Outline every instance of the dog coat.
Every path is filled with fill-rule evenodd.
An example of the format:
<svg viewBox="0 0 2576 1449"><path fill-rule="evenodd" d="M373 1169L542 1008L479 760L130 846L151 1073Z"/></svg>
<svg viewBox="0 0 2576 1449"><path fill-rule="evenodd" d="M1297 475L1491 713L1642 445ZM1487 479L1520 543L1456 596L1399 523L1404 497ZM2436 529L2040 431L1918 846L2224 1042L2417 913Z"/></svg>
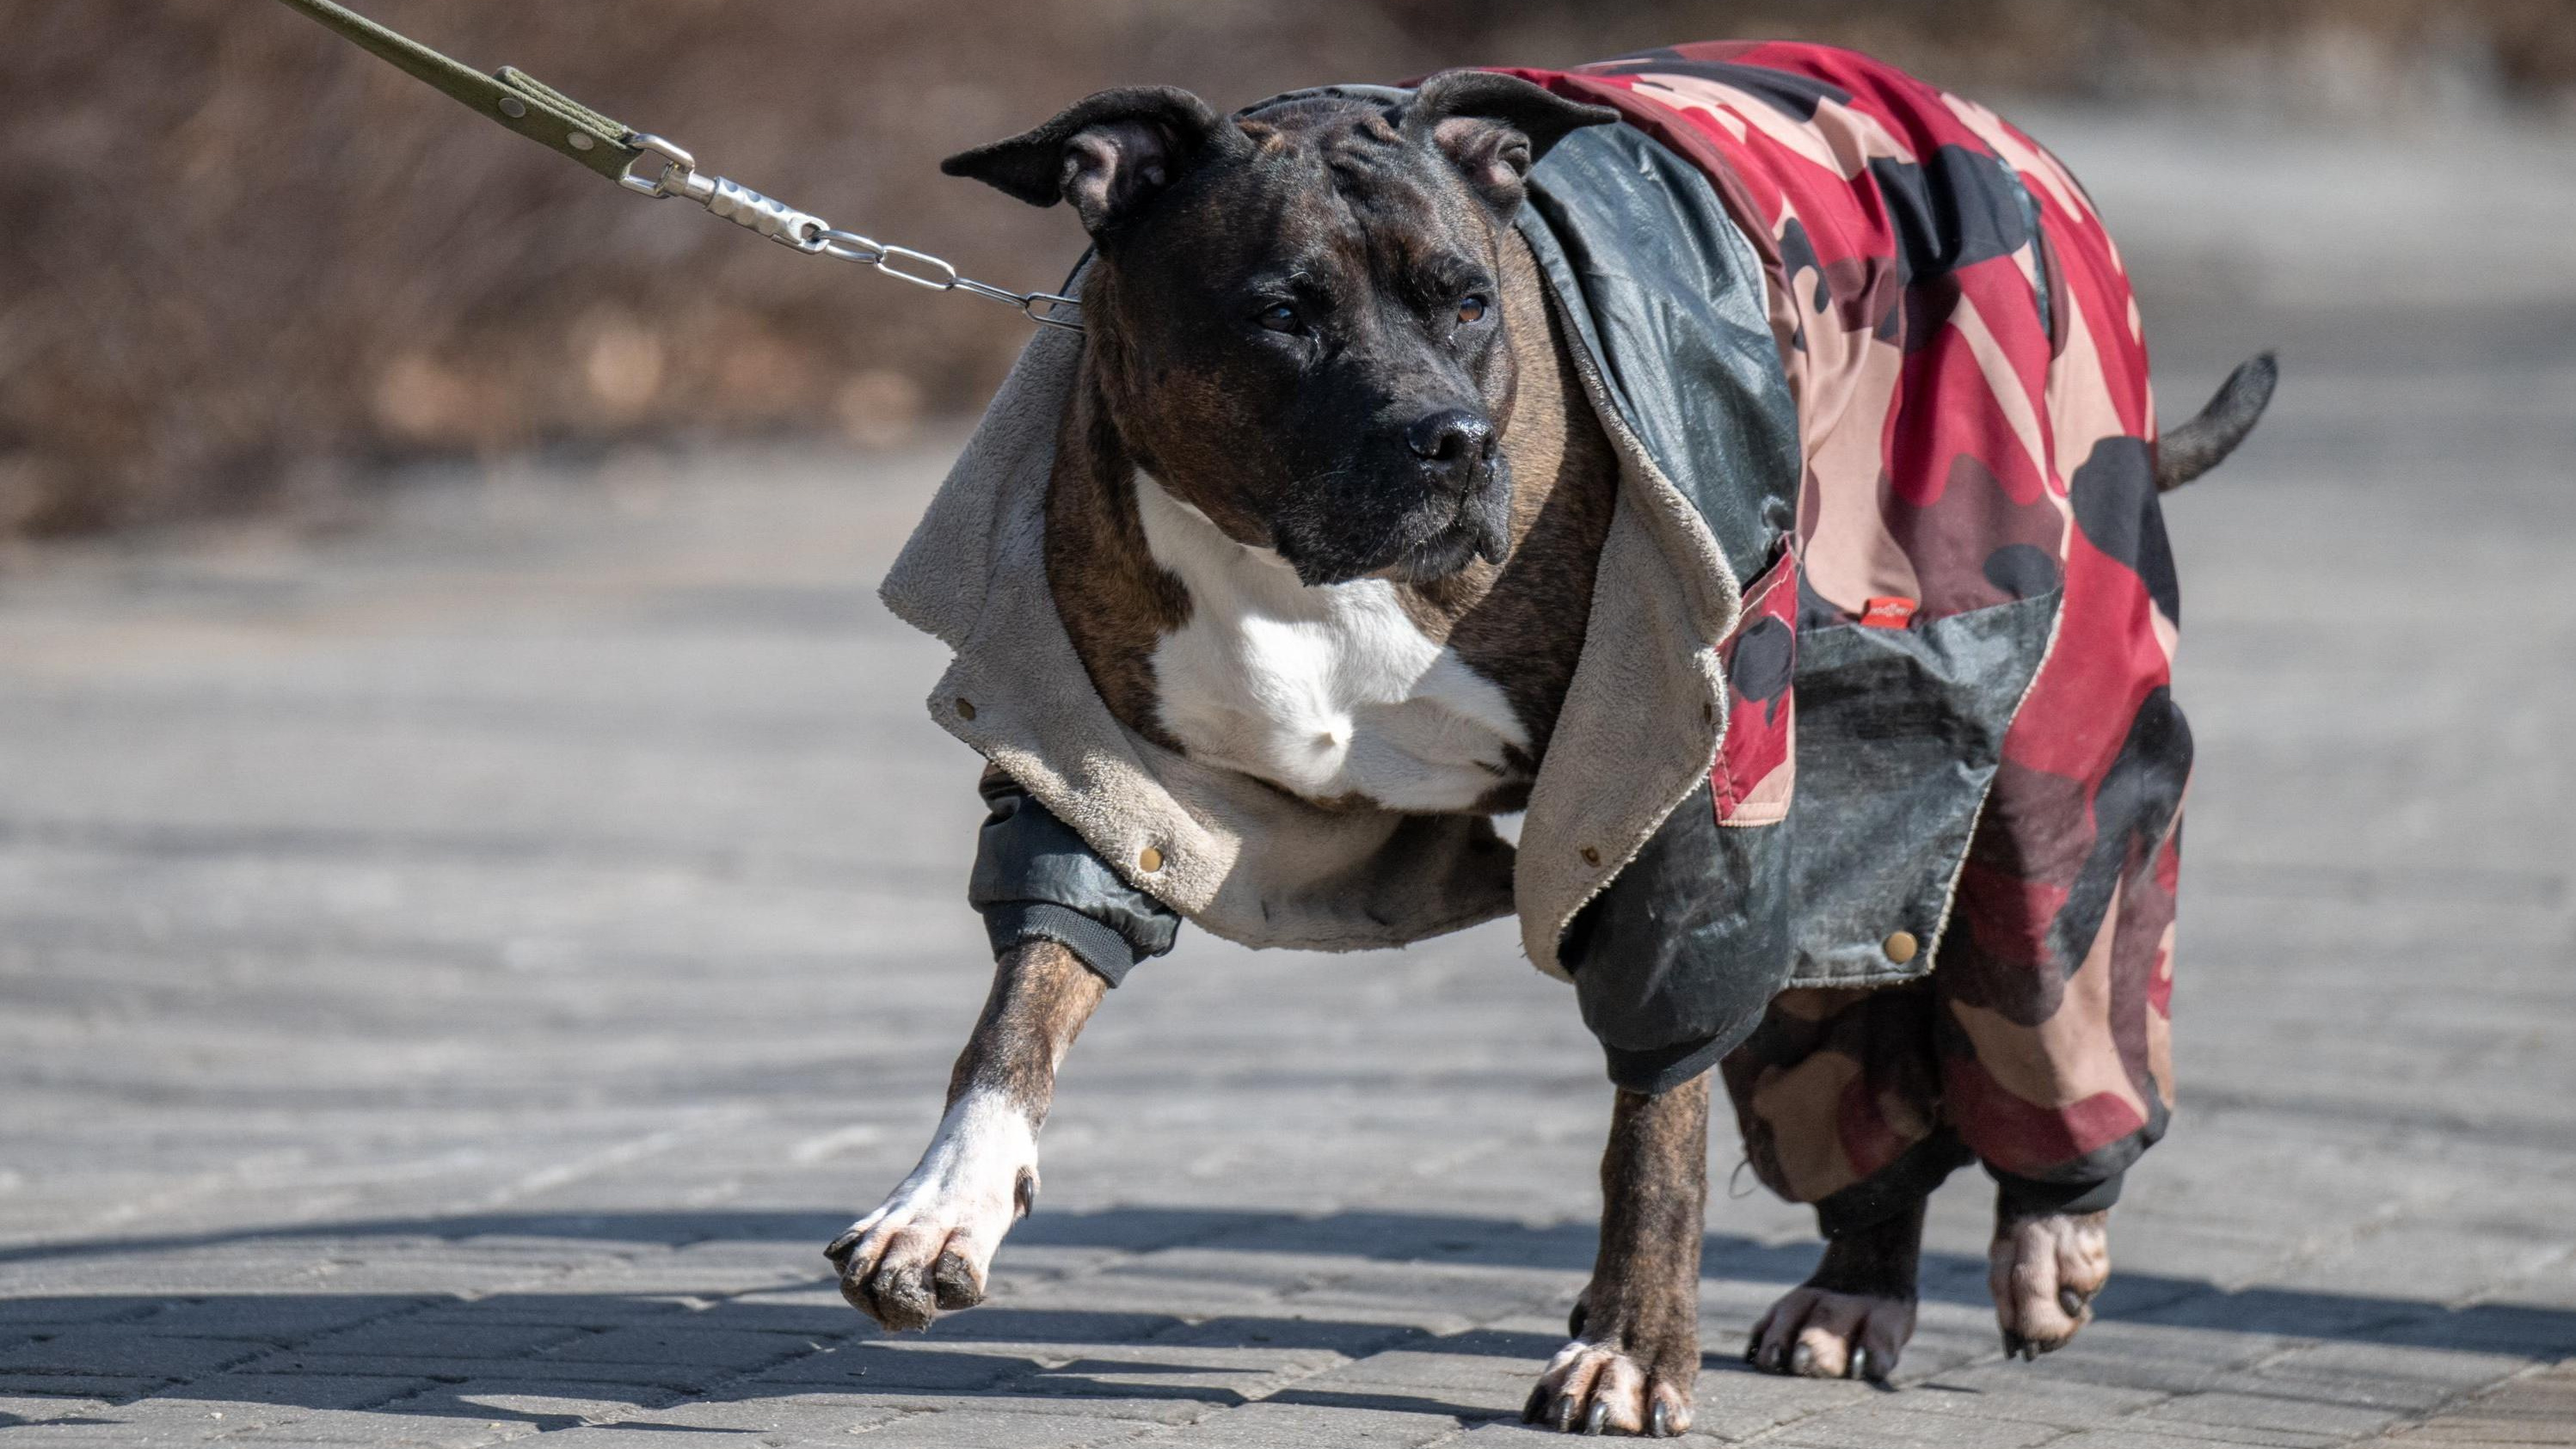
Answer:
<svg viewBox="0 0 2576 1449"><path fill-rule="evenodd" d="M1750 1035L1782 988L1868 987L1956 971L1990 1012L2040 1032L2072 992L2145 994L2098 1076L2097 1134L2160 1120L2175 822L2190 746L2167 686L2178 604L2153 482L2154 424L2138 318L2115 253L2087 198L2057 161L1990 112L1848 51L1777 44L1691 46L1526 78L1623 118L1569 134L1536 166L1519 226L1575 335L1576 372L1621 462L1587 642L1513 851L1481 819L1320 810L1158 749L1108 719L1051 611L1040 556L1046 473L1079 342L1035 339L885 586L887 604L959 651L931 712L1005 772L975 891L1000 942L1135 916L1141 898L1249 944L1344 948L1398 944L1516 910L1532 962L1570 979L1618 1082L1653 1092L1695 1075ZM1078 877L1100 898L1089 905L1020 881ZM1129 948L1169 943L1128 928Z"/></svg>

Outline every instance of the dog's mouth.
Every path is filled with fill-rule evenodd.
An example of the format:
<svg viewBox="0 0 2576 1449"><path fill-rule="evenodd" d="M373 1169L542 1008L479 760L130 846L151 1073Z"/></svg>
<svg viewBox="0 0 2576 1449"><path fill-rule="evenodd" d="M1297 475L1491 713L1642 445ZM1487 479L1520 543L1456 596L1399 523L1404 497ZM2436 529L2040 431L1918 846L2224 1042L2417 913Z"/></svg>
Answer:
<svg viewBox="0 0 2576 1449"><path fill-rule="evenodd" d="M1442 528L1414 544L1378 572L1394 581L1419 584L1435 582L1461 572L1480 557L1498 565L1507 558L1510 546L1506 497L1493 509L1482 506L1475 494L1460 502L1451 520Z"/></svg>
<svg viewBox="0 0 2576 1449"><path fill-rule="evenodd" d="M1301 583L1314 587L1374 576L1398 583L1427 584L1456 575L1480 558L1500 566L1512 550L1510 519L1512 489L1508 461L1496 454L1483 464L1462 494L1428 493L1392 519L1357 519L1358 540L1348 538L1346 528L1332 530L1343 537L1297 541L1286 528L1278 530L1280 555L1296 569Z"/></svg>

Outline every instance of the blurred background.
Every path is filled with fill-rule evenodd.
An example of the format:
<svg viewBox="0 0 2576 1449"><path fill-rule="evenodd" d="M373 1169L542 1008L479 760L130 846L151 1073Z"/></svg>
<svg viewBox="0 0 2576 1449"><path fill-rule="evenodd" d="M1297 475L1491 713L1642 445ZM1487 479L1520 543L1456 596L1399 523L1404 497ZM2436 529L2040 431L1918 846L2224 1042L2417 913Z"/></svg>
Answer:
<svg viewBox="0 0 2576 1449"><path fill-rule="evenodd" d="M60 534L331 494L358 468L418 456L495 454L672 434L812 434L877 445L902 440L925 419L974 410L1023 340L1019 319L772 250L678 208L646 207L371 60L287 9L235 0L22 0L0 66L0 536ZM634 126L674 136L716 170L852 228L952 257L972 275L1024 288L1054 286L1077 247L1074 224L935 173L939 157L1025 127L1093 88L1150 81L1187 85L1224 107L1323 80L1391 79L1459 63L1569 64L1680 38L1798 36L1866 48L1952 88L2010 104L2160 110L2385 139L2487 123L2559 130L2576 118L2576 4L2546 0L1817 0L1801 4L1435 0L1280 5L1262 0L1096 0L967 4L378 0L379 18L484 68L515 63ZM2247 301L2247 261L2221 259L2179 301ZM2343 232L2328 219L2301 247L2330 250Z"/></svg>
<svg viewBox="0 0 2576 1449"><path fill-rule="evenodd" d="M1002 306L930 294L765 243L688 205L646 203L483 121L269 0L0 0L0 1423L12 1444L490 1443L530 1431L660 1447L683 1427L796 1443L1225 1445L1501 1441L1589 1266L1606 1083L1568 991L1524 966L1508 922L1362 958L1240 952L1197 933L1131 978L1085 1034L1046 1132L1045 1204L1001 1253L994 1304L900 1345L861 1331L815 1250L912 1167L988 974L964 886L980 817L972 756L923 716L946 650L888 616L872 592L1029 327ZM2568 0L1309 0L360 0L358 7L477 65L516 64L752 187L1013 287L1051 287L1080 250L1075 220L936 173L936 162L1112 83L1176 82L1226 107L1320 81L1394 79L1460 63L1573 63L1678 39L1804 37L1863 46L2000 107L2084 178L2133 272L2168 422L2259 348L2283 353L2280 398L2241 454L2168 504L2187 620L2176 683L2197 743L2174 994L2180 1107L2172 1135L2129 1176L2101 1323L2039 1365L2000 1363L1983 1277L1992 1196L1969 1174L1933 1202L1923 1322L1891 1399L1857 1385L1759 1380L1728 1362L1753 1316L1814 1262L1812 1217L1757 1194L1711 1202L1700 1422L1730 1443L2320 1449L2450 1421L2439 1443L2533 1443L2576 1417L2576 868L2576 568L2576 4Z"/></svg>

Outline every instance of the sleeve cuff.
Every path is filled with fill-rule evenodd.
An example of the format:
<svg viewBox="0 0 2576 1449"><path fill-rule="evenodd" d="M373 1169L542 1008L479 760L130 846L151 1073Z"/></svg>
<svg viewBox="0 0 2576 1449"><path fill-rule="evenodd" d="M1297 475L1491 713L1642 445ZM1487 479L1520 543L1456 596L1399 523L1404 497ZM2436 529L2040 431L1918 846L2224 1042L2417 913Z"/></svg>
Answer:
<svg viewBox="0 0 2576 1449"><path fill-rule="evenodd" d="M2119 1200L2125 1175L2116 1173L2108 1178L2090 1182L2055 1183L2019 1177L1987 1168L1999 1186L1998 1210L2001 1215L2017 1217L2084 1214L2107 1210Z"/></svg>
<svg viewBox="0 0 2576 1449"><path fill-rule="evenodd" d="M1042 901L999 902L981 908L991 946L997 956L1037 938L1061 944L1113 988L1121 984L1139 957L1122 934L1069 907Z"/></svg>
<svg viewBox="0 0 2576 1449"><path fill-rule="evenodd" d="M1603 1045L1608 1076L1616 1087L1648 1096L1659 1096L1694 1079L1710 1069L1732 1044L1721 1037L1709 1037L1641 1051Z"/></svg>

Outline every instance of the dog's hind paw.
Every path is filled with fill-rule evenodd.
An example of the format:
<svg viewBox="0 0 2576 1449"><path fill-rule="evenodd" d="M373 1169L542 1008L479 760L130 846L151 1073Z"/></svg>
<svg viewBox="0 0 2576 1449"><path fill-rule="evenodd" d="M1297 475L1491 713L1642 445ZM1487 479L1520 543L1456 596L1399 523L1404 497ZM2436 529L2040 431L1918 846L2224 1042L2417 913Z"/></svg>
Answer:
<svg viewBox="0 0 2576 1449"><path fill-rule="evenodd" d="M1689 1382L1675 1383L1656 1373L1646 1360L1610 1345L1577 1340L1569 1343L1555 1355L1526 1402L1522 1421L1568 1433L1671 1437L1686 1431L1691 1421Z"/></svg>
<svg viewBox="0 0 2576 1449"><path fill-rule="evenodd" d="M1919 1197L1874 1222L1830 1238L1814 1274L1774 1303L1754 1327L1746 1349L1746 1360L1768 1372L1807 1377L1862 1379L1885 1386L1914 1330L1920 1243L1926 1207Z"/></svg>
<svg viewBox="0 0 2576 1449"><path fill-rule="evenodd" d="M2030 1359L2063 1346L2093 1317L2092 1300L2107 1283L2110 1271L2106 1212L1999 1218L1989 1250L1989 1280L2006 1356Z"/></svg>
<svg viewBox="0 0 2576 1449"><path fill-rule="evenodd" d="M1892 1372L1915 1327L1916 1305L1910 1297L1832 1291L1803 1285L1780 1298L1755 1325L1747 1345L1746 1360L1766 1371L1794 1376L1861 1379L1883 1384Z"/></svg>

